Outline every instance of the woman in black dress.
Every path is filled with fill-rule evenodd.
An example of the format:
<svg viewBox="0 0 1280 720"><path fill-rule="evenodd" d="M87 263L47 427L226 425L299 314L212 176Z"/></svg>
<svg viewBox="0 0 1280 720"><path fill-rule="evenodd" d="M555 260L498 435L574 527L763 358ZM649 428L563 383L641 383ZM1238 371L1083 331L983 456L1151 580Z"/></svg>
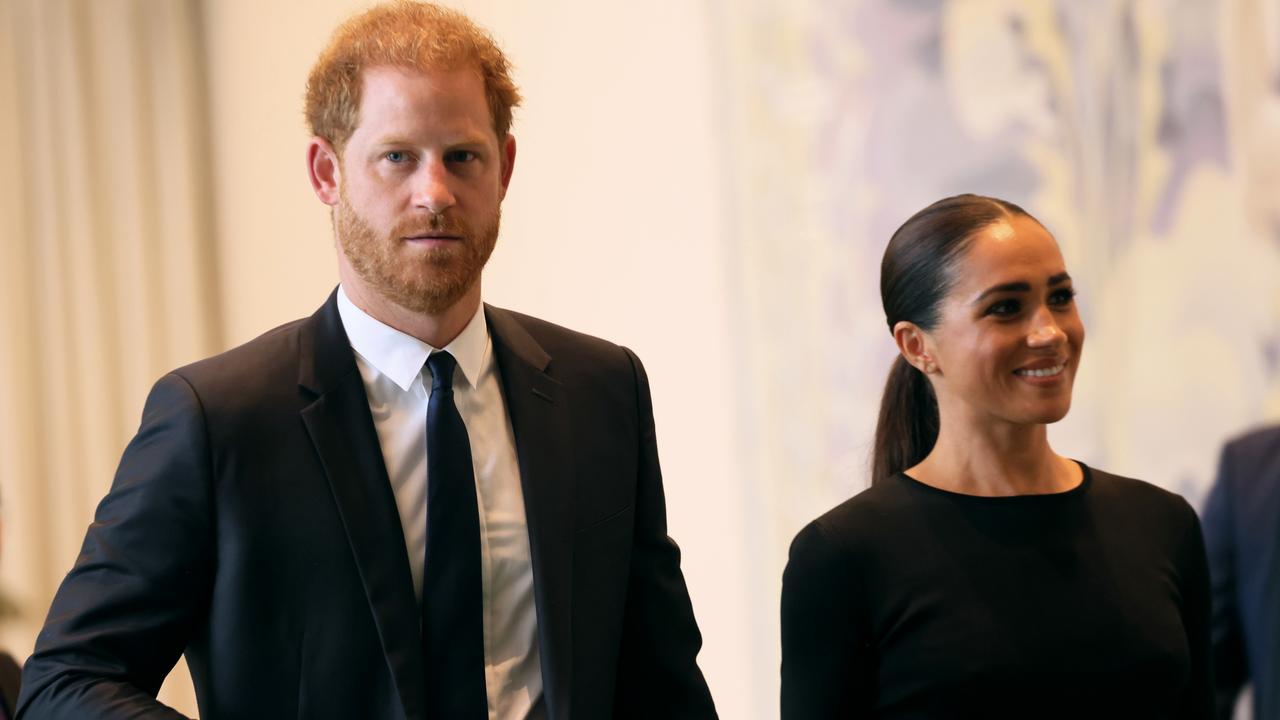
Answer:
<svg viewBox="0 0 1280 720"><path fill-rule="evenodd" d="M1053 453L1045 429L1067 413L1084 338L1070 277L1056 242L1046 229L1016 204L965 194L940 201L915 214L892 237L882 262L881 293L889 327L900 352L886 384L876 436L871 487L810 523L793 541L782 592L782 720L817 718L1211 717L1207 570L1198 519L1183 498L1141 481L1111 475Z"/></svg>

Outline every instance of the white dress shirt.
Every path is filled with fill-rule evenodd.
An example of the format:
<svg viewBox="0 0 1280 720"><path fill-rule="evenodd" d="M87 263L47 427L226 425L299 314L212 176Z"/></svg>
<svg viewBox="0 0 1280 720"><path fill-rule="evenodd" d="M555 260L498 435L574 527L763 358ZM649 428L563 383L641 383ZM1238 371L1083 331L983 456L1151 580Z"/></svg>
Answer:
<svg viewBox="0 0 1280 720"><path fill-rule="evenodd" d="M464 330L444 349L458 361L453 380L455 400L469 436L475 478L481 537L484 646L486 683L490 720L523 720L543 693L529 539L514 439L482 304ZM354 305L341 287L338 293L338 309L361 374L402 525L415 593L421 603L426 541L427 459L426 422L431 383L426 358L435 348L378 321Z"/></svg>

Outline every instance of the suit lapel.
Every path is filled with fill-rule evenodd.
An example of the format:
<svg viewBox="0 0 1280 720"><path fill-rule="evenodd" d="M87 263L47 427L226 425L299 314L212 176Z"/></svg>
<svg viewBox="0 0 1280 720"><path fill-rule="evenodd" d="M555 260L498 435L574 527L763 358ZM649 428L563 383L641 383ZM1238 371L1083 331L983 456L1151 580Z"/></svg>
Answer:
<svg viewBox="0 0 1280 720"><path fill-rule="evenodd" d="M568 716L572 681L572 640L571 629L573 514L571 425L563 386L548 373L552 359L521 325L513 313L486 305L485 309L515 440L530 540L541 661L547 714L551 719Z"/></svg>
<svg viewBox="0 0 1280 720"><path fill-rule="evenodd" d="M425 712L424 671L416 604L402 529L363 384L338 313L335 292L311 319L301 336L299 384L318 397L300 412L323 466L350 543L387 660L408 719L423 717Z"/></svg>

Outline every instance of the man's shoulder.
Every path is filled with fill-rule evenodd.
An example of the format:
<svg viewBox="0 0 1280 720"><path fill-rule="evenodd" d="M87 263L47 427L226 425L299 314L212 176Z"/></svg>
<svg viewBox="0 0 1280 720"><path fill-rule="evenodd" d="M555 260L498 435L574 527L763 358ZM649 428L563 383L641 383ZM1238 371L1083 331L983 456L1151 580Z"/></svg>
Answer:
<svg viewBox="0 0 1280 720"><path fill-rule="evenodd" d="M1272 465L1280 469L1280 425L1270 425L1265 427L1257 428L1237 436L1227 442L1224 452L1240 460L1250 464L1267 465Z"/></svg>
<svg viewBox="0 0 1280 720"><path fill-rule="evenodd" d="M238 382L251 382L256 378L273 378L282 371L292 371L296 379L302 331L309 319L303 318L286 323L263 333L255 338L214 355L175 369L171 371L193 385L231 381Z"/></svg>
<svg viewBox="0 0 1280 720"><path fill-rule="evenodd" d="M489 319L501 325L503 318L521 328L540 343L558 346L567 345L576 347L580 346L606 352L617 352L622 348L616 343L533 316L521 312L486 304L486 309Z"/></svg>
<svg viewBox="0 0 1280 720"><path fill-rule="evenodd" d="M163 387L174 389L178 382L202 409L208 422L223 427L254 428L293 416L298 410L314 401L317 394L348 373L359 373L331 296L330 300L311 316L289 322L267 331L253 339L214 355L173 370L158 382L153 393ZM317 382L316 377L323 377L326 382Z"/></svg>
<svg viewBox="0 0 1280 720"><path fill-rule="evenodd" d="M1280 505L1280 426L1273 425L1252 430L1237 436L1226 443L1222 451L1215 489L1219 488L1228 497L1232 497L1231 505L1237 508L1237 512L1260 517L1273 514Z"/></svg>
<svg viewBox="0 0 1280 720"><path fill-rule="evenodd" d="M486 304L486 312L495 341L512 345L518 350L523 343L527 351L535 346L558 364L569 364L575 366L629 364L634 361L634 353L614 342L578 331L523 313Z"/></svg>

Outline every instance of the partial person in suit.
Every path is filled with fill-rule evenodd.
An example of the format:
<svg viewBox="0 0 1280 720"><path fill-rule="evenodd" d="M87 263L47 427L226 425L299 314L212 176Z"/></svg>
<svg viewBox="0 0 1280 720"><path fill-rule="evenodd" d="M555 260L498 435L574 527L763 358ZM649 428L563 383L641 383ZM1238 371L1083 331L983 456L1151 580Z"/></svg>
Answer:
<svg viewBox="0 0 1280 720"><path fill-rule="evenodd" d="M19 690L21 669L12 655L5 652L0 652L0 720L8 720L13 716L14 708Z"/></svg>
<svg viewBox="0 0 1280 720"><path fill-rule="evenodd" d="M165 676L185 652L203 718L714 718L716 710L695 659L701 644L674 543L668 538L649 387L639 359L625 348L481 302L481 272L493 248L516 153L510 118L519 98L503 54L488 35L459 13L428 4L398 2L373 8L341 25L309 75L305 112L313 134L307 157L314 192L332 210L341 284L317 312L220 355L174 371L158 381L72 570L58 591L25 673L18 714L31 718L175 717L154 698Z"/></svg>
<svg viewBox="0 0 1280 720"><path fill-rule="evenodd" d="M1195 512L1182 498L1141 481L1119 477L1056 454L1047 440L1047 425L1066 415L1085 338L1071 278L1053 236L1021 207L995 198L964 195L938 201L907 220L889 241L881 267L881 294L888 325L899 352L887 380L876 434L871 487L818 518L796 535L783 581L781 710L784 720L847 718L1086 718L1119 717L1209 718L1212 704L1208 643L1209 592L1204 548Z"/></svg>
<svg viewBox="0 0 1280 720"><path fill-rule="evenodd" d="M15 705L20 687L21 675L21 669L14 657L6 652L0 651L0 720L8 720L13 717ZM14 612L6 598L0 595L0 619L4 619ZM0 537L3 537L3 505L0 501ZM4 549L0 542L0 550Z"/></svg>
<svg viewBox="0 0 1280 720"><path fill-rule="evenodd" d="M1205 503L1202 520L1209 563L1213 602L1212 625L1212 648L1217 694L1217 717L1223 720L1231 719L1245 684L1252 683L1253 717L1257 720L1280 720L1280 425L1252 431L1227 443L1222 450L1217 477Z"/></svg>

